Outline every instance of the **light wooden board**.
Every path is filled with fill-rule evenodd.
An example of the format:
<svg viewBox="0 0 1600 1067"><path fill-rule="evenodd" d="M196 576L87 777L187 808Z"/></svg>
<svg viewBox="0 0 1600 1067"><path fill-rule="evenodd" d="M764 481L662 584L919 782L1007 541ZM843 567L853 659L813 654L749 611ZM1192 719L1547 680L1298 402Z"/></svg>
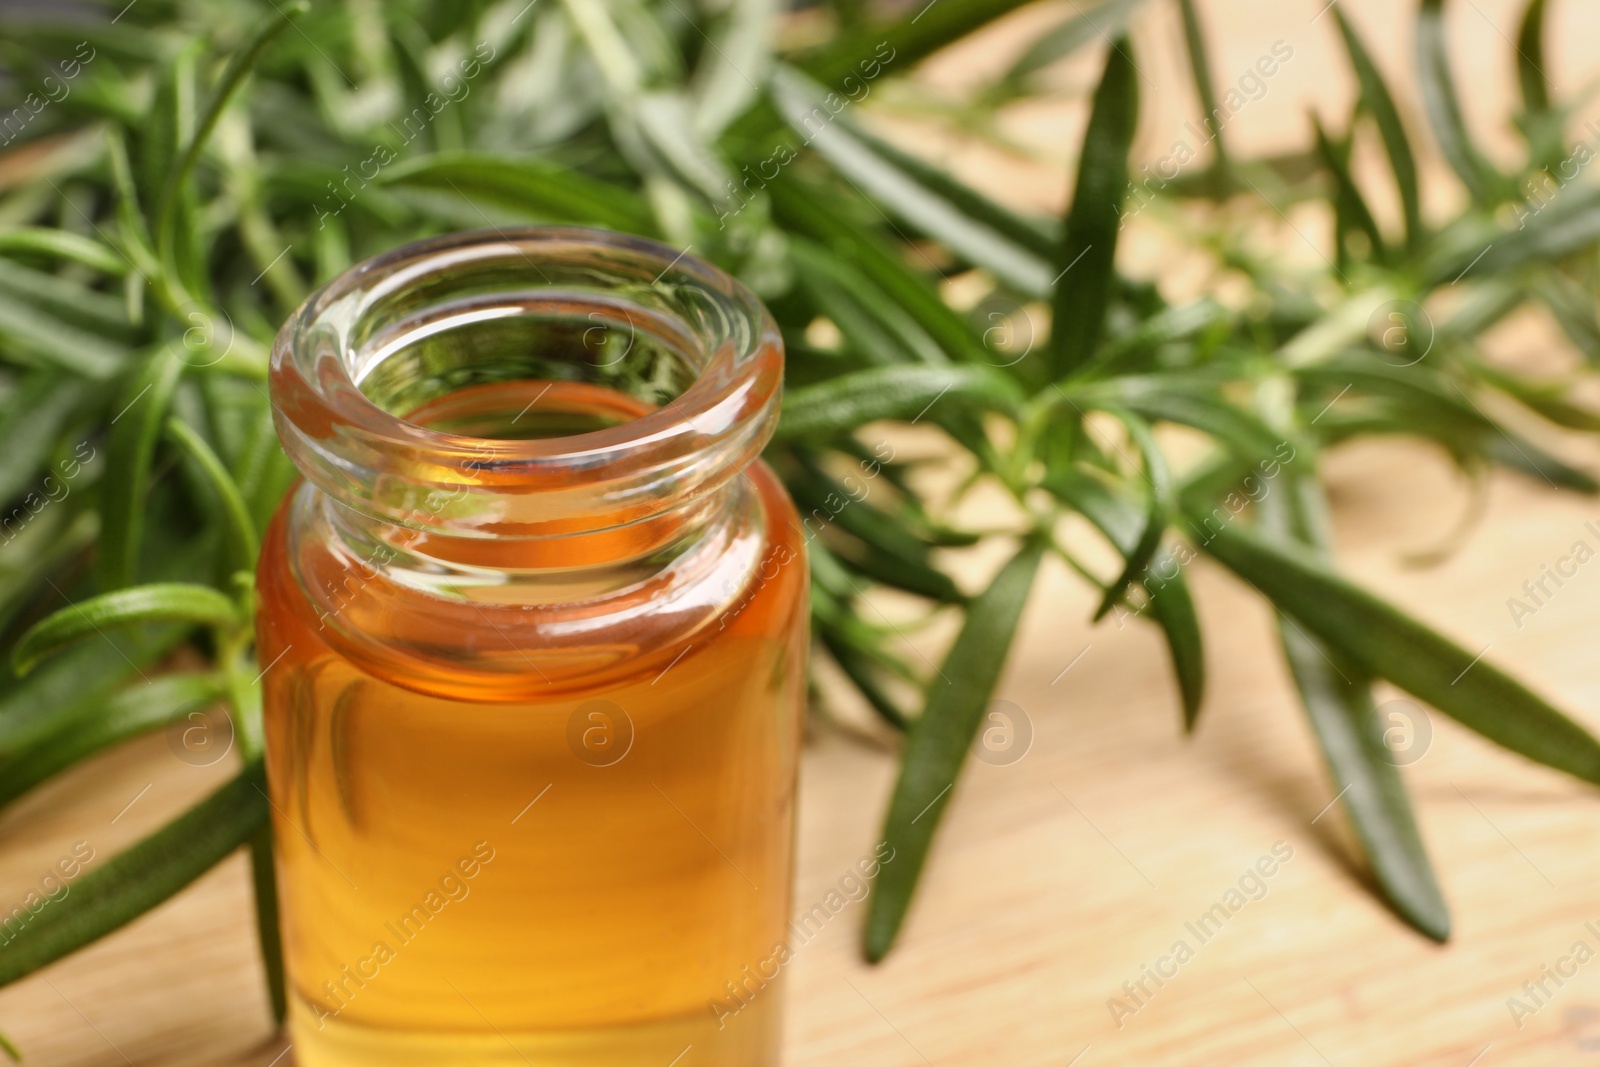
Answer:
<svg viewBox="0 0 1600 1067"><path fill-rule="evenodd" d="M789 968L789 1066L1228 1064L1240 1067L1501 1067L1600 1062L1600 961L1589 961L1519 1028L1506 1003L1581 940L1600 950L1600 900L1600 794L1500 752L1435 714L1429 751L1405 772L1455 919L1455 938L1441 948L1408 931L1373 896L1274 647L1272 618L1253 593L1203 561L1191 568L1209 642L1210 696L1196 737L1181 735L1163 647L1146 625L1089 627L1090 595L1060 569L1048 569L1031 602L1001 694L1024 710L1036 735L1027 756L1009 767L973 763L959 785L899 949L877 969L860 963L856 945L864 904L844 908ZM1388 444L1343 450L1327 464L1341 560L1354 576L1526 679L1600 731L1600 561L1587 565L1519 629L1505 603L1581 538L1600 548L1583 523L1600 521L1600 504L1505 476L1491 482L1488 516L1457 556L1434 570L1407 568L1399 555L1437 542L1467 505L1459 480L1426 448ZM84 952L0 993L0 1027L49 1067L267 1067L286 1047L269 1029L249 918L246 865L236 856L165 906ZM76 841L90 841L101 861L221 780L227 768L184 765L158 735L79 768L27 798L0 817L0 904L19 900ZM808 909L872 847L894 766L888 750L837 728L818 732L805 756L797 905ZM1240 117L1239 139L1294 140L1303 102L1346 100L1347 85L1316 4L1228 0L1211 4L1221 73L1246 67L1273 39L1292 39L1298 56L1266 98ZM1451 31L1475 57L1472 112L1503 106L1513 4L1483 1L1458 10ZM1181 61L1166 22L1142 38L1157 111L1149 155L1161 155L1159 124L1179 128ZM1294 854L1204 945L1188 928L1280 841ZM1060 166L992 159L978 176L1042 207L1059 198ZM1411 41L1402 6L1350 4L1391 71L1403 68ZM1119 1026L1107 1004L1183 938L1194 955ZM954 83L1065 7L1023 15L970 55L934 63L927 77ZM1548 364L1550 345L1541 323L1524 321L1499 335L1496 350L1527 365ZM1007 118L1017 135L1055 144L1082 116L1041 106ZM1570 88L1587 72L1575 27L1597 14L1567 11L1557 76ZM1583 444L1574 455L1600 470L1600 449Z"/></svg>

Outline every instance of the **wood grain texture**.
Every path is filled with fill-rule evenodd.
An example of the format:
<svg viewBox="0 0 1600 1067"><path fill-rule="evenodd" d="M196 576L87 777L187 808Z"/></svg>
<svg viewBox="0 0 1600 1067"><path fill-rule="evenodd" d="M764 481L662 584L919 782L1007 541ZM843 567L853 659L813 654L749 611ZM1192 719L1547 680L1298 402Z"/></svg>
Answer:
<svg viewBox="0 0 1600 1067"><path fill-rule="evenodd" d="M959 786L896 952L876 969L861 963L857 946L864 904L849 904L799 953L789 972L788 1067L1227 1065L1234 1067L1500 1067L1600 1063L1600 959L1588 962L1519 1027L1506 1003L1581 940L1600 950L1600 897L1600 793L1499 751L1436 714L1428 753L1404 772L1456 923L1452 942L1436 946L1402 925L1373 894L1275 647L1270 612L1250 591L1203 561L1192 566L1213 682L1196 736L1184 737L1163 646L1150 626L1087 623L1095 598L1060 568L1048 568L1030 603L1000 695L1024 709L1035 735L1027 756L1007 767L972 763ZM1600 731L1600 561L1587 565L1519 628L1505 602L1587 533L1600 504L1505 475L1491 480L1487 517L1458 554L1436 569L1407 568L1401 554L1437 543L1468 505L1464 488L1433 451L1393 442L1342 449L1326 464L1341 563L1359 580L1500 663ZM270 1033L251 926L246 863L236 856L165 906L89 949L0 993L0 1028L48 1067L287 1067L284 1039ZM184 765L157 735L76 769L0 817L0 904L9 909L79 839L105 858L218 783L226 770ZM1301 139L1304 103L1349 100L1346 76L1318 3L1209 2L1218 77L1246 68L1275 38L1290 40L1297 55L1265 97L1238 118L1235 156ZM817 902L872 846L894 771L890 751L852 729L819 728L804 761L797 907ZM1476 58L1468 118L1498 124L1506 109L1515 4L1483 0L1454 12L1451 31ZM1185 71L1166 15L1140 30L1155 109L1140 143L1153 159L1182 128ZM1062 161L1032 165L973 149L962 156L965 174L1034 207L1059 206ZM929 84L953 86L1068 7L1026 9L990 40L928 66ZM1389 72L1409 67L1409 5L1346 3ZM1280 841L1294 854L1204 944L1188 928ZM1572 89L1594 72L1581 50L1600 13L1558 3L1557 84ZM1544 322L1527 316L1496 333L1494 352L1521 365L1551 369L1565 360ZM1033 104L1005 118L1012 135L1052 148L1081 126L1081 111ZM1119 1024L1107 1004L1182 939L1193 956ZM1204 276L1144 235L1126 248L1127 269L1193 288ZM1273 236L1288 255L1313 255L1291 228ZM1574 443L1567 454L1600 470L1600 448ZM1299 227L1320 239L1327 226L1313 214ZM949 628L927 634L930 655Z"/></svg>

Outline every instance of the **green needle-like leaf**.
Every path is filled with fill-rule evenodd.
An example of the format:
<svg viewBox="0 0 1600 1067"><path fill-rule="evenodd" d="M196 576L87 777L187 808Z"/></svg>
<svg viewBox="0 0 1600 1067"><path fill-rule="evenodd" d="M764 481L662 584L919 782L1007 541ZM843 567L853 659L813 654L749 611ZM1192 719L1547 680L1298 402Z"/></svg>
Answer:
<svg viewBox="0 0 1600 1067"><path fill-rule="evenodd" d="M1126 426L1141 455L1148 500L1144 522L1139 537L1132 550L1126 554L1124 569L1107 588L1094 617L1097 621L1113 608L1139 576L1147 571L1160 548L1171 496L1172 478L1164 456L1148 425L1130 412L1113 408L1109 410Z"/></svg>
<svg viewBox="0 0 1600 1067"><path fill-rule="evenodd" d="M871 900L864 941L867 959L878 962L888 953L903 923L935 831L1004 666L1018 622L1040 562L1041 546L1030 541L1008 562L985 592L970 603L962 629L929 687L925 710L909 730L901 770L886 818L883 838L894 851L894 861L883 864Z"/></svg>
<svg viewBox="0 0 1600 1067"><path fill-rule="evenodd" d="M1186 47L1196 94L1204 114L1204 123L1211 140L1211 145L1214 155L1213 178L1217 195L1225 195L1231 184L1230 162L1223 135L1221 112L1216 97L1204 32L1194 0L1179 0Z"/></svg>
<svg viewBox="0 0 1600 1067"><path fill-rule="evenodd" d="M44 468L66 425L89 393L84 383L52 368L35 371L0 405L0 438L8 445L0 454L0 500L13 501L37 481L42 483L42 497L48 499L72 491L71 481L49 471L50 481L46 482ZM13 536L11 526L3 526L3 533Z"/></svg>
<svg viewBox="0 0 1600 1067"><path fill-rule="evenodd" d="M1563 125L1566 115L1553 99L1545 46L1546 0L1529 0L1520 21L1514 49L1523 113L1517 118L1530 147L1530 169L1542 166L1552 176L1560 170L1567 155ZM1536 175L1532 181L1541 181Z"/></svg>
<svg viewBox="0 0 1600 1067"><path fill-rule="evenodd" d="M911 719L882 686L874 672L874 662L854 646L840 630L824 626L819 628L818 635L824 646L845 674L861 693L876 713L895 729L903 731L907 729Z"/></svg>
<svg viewBox="0 0 1600 1067"><path fill-rule="evenodd" d="M123 631L107 635L107 640L80 645L55 656L12 686L0 700L0 769L14 766L18 754L62 733L112 700L119 690L169 651L181 634L177 627L164 627L137 634Z"/></svg>
<svg viewBox="0 0 1600 1067"><path fill-rule="evenodd" d="M803 522L813 519L832 524L888 554L919 561L926 560L932 545L922 540L895 516L875 506L870 500L871 486L854 477L849 479L854 489L834 479L812 455L797 455L797 469L788 473L785 481L801 510Z"/></svg>
<svg viewBox="0 0 1600 1067"><path fill-rule="evenodd" d="M904 173L912 180L949 204L967 218L989 228L1042 261L1054 259L1060 239L1059 224L1054 220L1021 215L968 185L945 170L874 135L867 128L851 123L850 135L878 156L887 164Z"/></svg>
<svg viewBox="0 0 1600 1067"><path fill-rule="evenodd" d="M63 276L34 269L9 259L0 259L0 292L13 301L24 304L53 323L58 321L69 325L72 331L67 338L76 339L81 332L95 338L90 343L104 345L108 340L117 345L103 350L116 354L118 365L127 355L123 345L135 338L134 325L128 317L122 299Z"/></svg>
<svg viewBox="0 0 1600 1067"><path fill-rule="evenodd" d="M905 362L944 364L948 359L935 340L865 273L812 242L796 237L789 249L801 285L813 296L822 312L837 326L855 354L869 362L882 365Z"/></svg>
<svg viewBox="0 0 1600 1067"><path fill-rule="evenodd" d="M914 557L906 557L889 552L869 543L856 546L840 546L838 554L850 567L871 580L890 587L943 603L960 603L964 598L953 580L927 563Z"/></svg>
<svg viewBox="0 0 1600 1067"><path fill-rule="evenodd" d="M1423 237L1417 169L1413 152L1392 95L1370 54L1337 4L1332 11L1359 84L1361 101L1376 122L1400 196L1405 224L1408 247L1414 250L1420 247Z"/></svg>
<svg viewBox="0 0 1600 1067"><path fill-rule="evenodd" d="M176 721L211 706L221 700L222 690L215 678L197 675L165 675L146 682L136 680L99 706L90 706L78 715L62 721L51 735L41 738L4 760L5 775L0 775L0 805L7 804L49 778L96 753L139 734Z"/></svg>
<svg viewBox="0 0 1600 1067"><path fill-rule="evenodd" d="M654 235L658 230L648 207L632 191L590 178L569 168L536 159L510 160L498 156L468 153L430 155L409 164L398 164L385 172L382 179L386 188L396 191L429 192L442 199L483 205L499 215L540 222L593 224L645 235ZM469 226L480 227L491 224L469 211Z"/></svg>
<svg viewBox="0 0 1600 1067"><path fill-rule="evenodd" d="M80 264L114 276L122 276L131 269L129 262L107 244L67 231L42 227L22 227L0 231L0 254L21 253L48 256Z"/></svg>
<svg viewBox="0 0 1600 1067"><path fill-rule="evenodd" d="M1359 187L1355 184L1348 167L1349 146L1337 144L1329 137L1318 118L1313 113L1312 121L1318 152L1334 179L1335 185L1334 201L1341 218L1348 218L1367 238L1371 246L1374 259L1381 263L1388 260L1388 251L1378 226Z"/></svg>
<svg viewBox="0 0 1600 1067"><path fill-rule="evenodd" d="M1543 113L1552 110L1552 102L1544 44L1544 28L1547 0L1529 0L1519 23L1519 30L1515 47L1519 87L1524 109L1529 114Z"/></svg>
<svg viewBox="0 0 1600 1067"><path fill-rule="evenodd" d="M202 802L130 848L72 882L71 892L34 914L0 954L0 986L6 985L110 933L160 904L204 874L266 825L268 809L261 763L257 760Z"/></svg>
<svg viewBox="0 0 1600 1067"><path fill-rule="evenodd" d="M1122 36L1111 42L1079 156L1075 190L1064 221L1063 239L1054 264L1051 341L1053 374L1064 377L1086 362L1098 347L1114 281L1114 259L1121 222L1121 208L1128 184L1128 153L1136 130L1138 113L1138 75L1129 38Z"/></svg>
<svg viewBox="0 0 1600 1067"><path fill-rule="evenodd" d="M1002 85L1020 86L1037 73L1083 48L1103 42L1107 37L1123 33L1146 0L1106 0L1094 7L1074 10L1068 18L1047 31L1031 44L1007 71L1000 81Z"/></svg>
<svg viewBox="0 0 1600 1067"><path fill-rule="evenodd" d="M257 932L268 989L269 1001L274 1020L281 1025L286 1019L288 1006L286 978L279 913L279 902L273 853L273 838L269 822L249 837L251 860L253 900L257 923Z"/></svg>
<svg viewBox="0 0 1600 1067"><path fill-rule="evenodd" d="M237 605L225 595L210 587L184 583L158 583L121 589L72 604L39 621L20 637L12 652L12 664L19 674L25 674L44 658L90 636L103 635L109 630L151 622L179 622L220 627L236 627L242 623Z"/></svg>
<svg viewBox="0 0 1600 1067"><path fill-rule="evenodd" d="M139 374L115 402L118 411L112 419L107 444L107 462L98 565L100 586L110 591L134 583L144 527L144 512L156 446L184 366L176 345L163 346L152 353Z"/></svg>
<svg viewBox="0 0 1600 1067"><path fill-rule="evenodd" d="M893 63L897 70L908 69L927 56L979 29L1025 4L1028 0L942 0L923 6L901 9L905 13L892 23L868 30L885 57L883 63ZM845 76L858 71L864 57L875 52L872 48L863 49L861 34L848 34L821 46L802 57L800 65L814 78L830 86L837 85Z"/></svg>
<svg viewBox="0 0 1600 1067"><path fill-rule="evenodd" d="M1210 532L1203 549L1260 591L1307 632L1341 654L1367 677L1385 678L1505 748L1588 781L1600 784L1600 742L1543 698L1499 670L1437 632L1341 578L1305 549L1273 544L1235 522Z"/></svg>
<svg viewBox="0 0 1600 1067"><path fill-rule="evenodd" d="M167 436L192 458L219 499L227 522L233 558L232 569L250 571L254 568L259 548L255 527L242 494L226 467L204 439L180 419L169 419L167 426Z"/></svg>
<svg viewBox="0 0 1600 1067"><path fill-rule="evenodd" d="M831 118L824 101L826 90L790 68L780 68L773 79L773 99L779 110L799 135L864 193L919 232L936 239L977 266L983 267L1014 288L1033 296L1047 295L1054 272L1047 259L1041 258L983 219L968 214L963 205L953 202L877 151L874 144L859 136L843 115Z"/></svg>
<svg viewBox="0 0 1600 1067"><path fill-rule="evenodd" d="M274 12L261 20L249 37L245 46L235 53L224 70L207 107L176 166L172 168L156 205L154 231L159 252L170 251L175 240L173 215L178 199L217 123L247 74L255 65L264 49L295 19L311 9L308 0L290 0L283 4L274 4Z"/></svg>
<svg viewBox="0 0 1600 1067"><path fill-rule="evenodd" d="M7 284L7 278L0 273L0 344L27 355L33 363L52 366L92 381L106 381L126 364L128 350L116 342L73 324L82 318L63 319L39 306L29 294L15 292Z"/></svg>
<svg viewBox="0 0 1600 1067"><path fill-rule="evenodd" d="M1370 861L1380 889L1402 918L1431 938L1443 942L1450 934L1450 917L1428 859L1401 780L1383 739L1368 681L1352 663L1340 667L1338 654L1289 622L1279 620L1279 634L1292 675L1345 808Z"/></svg>
<svg viewBox="0 0 1600 1067"><path fill-rule="evenodd" d="M1468 133L1449 68L1443 26L1443 0L1422 0L1418 19L1417 42L1421 91L1426 113L1443 154L1476 203L1489 206L1497 199L1504 179L1474 146Z"/></svg>
<svg viewBox="0 0 1600 1067"><path fill-rule="evenodd" d="M1022 398L1016 384L996 370L982 366L934 367L904 365L859 371L793 391L786 396L777 435L778 439L828 439L880 418L917 421L937 405L955 410L987 410L1014 411Z"/></svg>
<svg viewBox="0 0 1600 1067"><path fill-rule="evenodd" d="M787 227L815 241L862 272L892 298L939 346L948 361L979 362L992 360L992 354L961 316L942 300L936 288L928 280L908 268L900 257L871 233L853 225L821 204L827 193L802 185L787 173L766 187L776 217Z"/></svg>
<svg viewBox="0 0 1600 1067"><path fill-rule="evenodd" d="M1333 649L1310 636L1295 623L1280 615L1278 629L1288 665L1326 760L1335 788L1367 855L1381 891L1400 916L1432 939L1443 941L1450 935L1450 917L1418 830L1393 753L1385 743L1368 678ZM1300 541L1325 558L1327 534L1322 530L1320 490L1311 479L1285 474L1285 482L1262 500L1263 520L1268 538L1285 542ZM1301 502L1316 493L1315 504Z"/></svg>
<svg viewBox="0 0 1600 1067"><path fill-rule="evenodd" d="M1150 420L1189 426L1211 435L1242 458L1253 460L1274 455L1288 443L1254 416L1229 403L1212 384L1200 379L1184 379L1178 375L1152 375L1126 376L1091 385L1066 388L1060 394L1068 404L1080 408L1104 407L1123 408Z"/></svg>
<svg viewBox="0 0 1600 1067"><path fill-rule="evenodd" d="M1203 640L1193 599L1180 562L1174 554L1161 547L1138 577L1148 599L1144 609L1163 631L1178 687L1186 731L1194 729L1204 696L1206 675ZM1091 522L1126 559L1136 551L1143 536L1147 520L1136 501L1083 471L1067 470L1051 474L1044 487Z"/></svg>
<svg viewBox="0 0 1600 1067"><path fill-rule="evenodd" d="M1559 193L1545 206L1512 229L1480 231L1482 239L1449 249L1425 265L1425 280L1431 285L1447 284L1469 272L1466 276L1478 280L1506 274L1529 263L1556 262L1589 248L1600 238L1600 190L1591 187L1573 186Z"/></svg>

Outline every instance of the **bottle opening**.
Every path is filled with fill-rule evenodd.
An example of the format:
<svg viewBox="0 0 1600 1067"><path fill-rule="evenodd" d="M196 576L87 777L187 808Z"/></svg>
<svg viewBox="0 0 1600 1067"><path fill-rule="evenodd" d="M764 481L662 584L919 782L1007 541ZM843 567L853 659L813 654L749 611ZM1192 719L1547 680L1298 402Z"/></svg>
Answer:
<svg viewBox="0 0 1600 1067"><path fill-rule="evenodd" d="M470 393L485 417L498 396L505 420L481 418L453 432L471 436L518 439L577 435L636 418L681 396L702 373L705 355L660 315L617 306L615 302L552 299L535 292L512 292L453 300L421 308L363 340L352 361L352 375L363 395L383 410L417 423L440 400L458 393ZM626 400L599 404L595 420L560 418L579 414L573 407L596 401L607 392ZM445 429L435 422L422 421L429 428ZM590 390L557 387L582 385Z"/></svg>
<svg viewBox="0 0 1600 1067"><path fill-rule="evenodd" d="M422 427L453 435L498 440L539 440L577 436L603 430L637 420L657 407L610 387L570 381L533 379L472 386L446 393L408 412L404 419Z"/></svg>

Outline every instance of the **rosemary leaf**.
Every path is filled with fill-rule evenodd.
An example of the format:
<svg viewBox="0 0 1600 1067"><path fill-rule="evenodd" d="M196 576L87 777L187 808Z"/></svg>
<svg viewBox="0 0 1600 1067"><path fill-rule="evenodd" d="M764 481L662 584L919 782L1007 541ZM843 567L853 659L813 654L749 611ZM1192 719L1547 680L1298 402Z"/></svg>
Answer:
<svg viewBox="0 0 1600 1067"><path fill-rule="evenodd" d="M90 636L103 636L106 631L145 623L170 621L234 628L242 623L237 605L230 598L208 586L186 583L157 583L120 589L68 605L34 625L19 639L12 652L12 663L21 676L31 670L40 660Z"/></svg>
<svg viewBox="0 0 1600 1067"><path fill-rule="evenodd" d="M72 892L36 914L0 955L0 986L6 985L113 931L171 897L265 827L268 809L261 763L257 760L190 810L73 883Z"/></svg>
<svg viewBox="0 0 1600 1067"><path fill-rule="evenodd" d="M929 687L926 707L909 730L901 770L885 821L883 836L897 858L882 867L872 894L864 941L867 958L875 963L887 954L903 923L934 834L1005 663L1019 619L1040 562L1042 545L1030 541L1008 562L985 592L970 603L962 629Z"/></svg>
<svg viewBox="0 0 1600 1067"><path fill-rule="evenodd" d="M1232 522L1212 532L1203 549L1250 583L1306 631L1340 653L1365 675L1386 679L1505 748L1589 782L1600 784L1600 742L1543 698L1488 663L1437 632L1339 577L1306 549L1272 543Z"/></svg>
<svg viewBox="0 0 1600 1067"><path fill-rule="evenodd" d="M1123 35L1112 42L1095 96L1078 163L1078 171L1073 196L1064 221L1063 238L1054 263L1051 344L1052 367L1056 377L1066 376L1086 362L1099 344L1114 279L1114 259L1121 222L1121 207L1128 183L1128 153L1136 130L1138 113L1138 72L1129 38Z"/></svg>

